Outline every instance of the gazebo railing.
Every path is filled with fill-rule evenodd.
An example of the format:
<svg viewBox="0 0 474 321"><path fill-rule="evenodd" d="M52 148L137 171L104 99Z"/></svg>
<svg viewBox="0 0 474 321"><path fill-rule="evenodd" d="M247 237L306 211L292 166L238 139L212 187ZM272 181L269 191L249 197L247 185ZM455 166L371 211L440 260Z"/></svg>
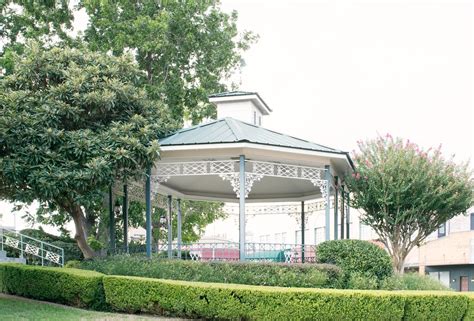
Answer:
<svg viewBox="0 0 474 321"><path fill-rule="evenodd" d="M280 243L265 243L251 242L245 244L245 258L247 261L292 263L315 262L315 245L288 244ZM181 244L181 259L197 261L239 261L239 244L231 242L206 242L208 243L198 242L200 243ZM168 252L168 244L160 244L158 251L161 257L166 257ZM171 248L172 258L178 258L178 243L173 243Z"/></svg>

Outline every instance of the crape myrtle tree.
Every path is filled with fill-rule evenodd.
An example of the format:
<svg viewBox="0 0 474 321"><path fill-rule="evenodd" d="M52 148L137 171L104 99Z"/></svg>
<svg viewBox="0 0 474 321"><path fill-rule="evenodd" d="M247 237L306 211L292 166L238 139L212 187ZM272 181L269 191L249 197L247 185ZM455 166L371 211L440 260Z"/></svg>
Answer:
<svg viewBox="0 0 474 321"><path fill-rule="evenodd" d="M386 247L392 258L394 270L399 273L403 273L403 267L406 256L416 246L420 246L427 236L438 229L440 225L455 216L464 213L473 203L474 182L467 163L459 165L454 163L452 158L446 160L442 155L440 148L424 150L412 142L386 135L372 140L358 142L360 152L354 152L355 172L345 179L351 193L351 206L365 210L360 221L372 227Z"/></svg>
<svg viewBox="0 0 474 321"><path fill-rule="evenodd" d="M114 181L124 182L135 179L142 179L146 168L154 163L159 156L158 135L163 135L172 121L166 118L166 108L156 101L149 100L145 91L141 87L144 75L129 56L115 57L83 49L58 48L46 49L33 43L24 54L15 58L12 73L0 79L0 198L29 204L36 200L49 209L70 217L74 222L77 242L86 259L92 257L94 252L87 242L87 224L85 209L97 207L102 202L104 193Z"/></svg>

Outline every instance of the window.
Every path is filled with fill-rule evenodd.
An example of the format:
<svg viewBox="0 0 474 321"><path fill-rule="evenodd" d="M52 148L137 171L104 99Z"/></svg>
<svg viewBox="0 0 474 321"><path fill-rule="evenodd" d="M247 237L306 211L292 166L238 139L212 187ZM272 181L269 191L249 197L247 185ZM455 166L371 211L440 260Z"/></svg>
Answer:
<svg viewBox="0 0 474 321"><path fill-rule="evenodd" d="M262 124L262 118L263 117L259 116L259 126L263 125Z"/></svg>
<svg viewBox="0 0 474 321"><path fill-rule="evenodd" d="M288 233L284 232L281 232L283 233L275 233L275 241L276 243L285 244L286 242L286 234Z"/></svg>
<svg viewBox="0 0 474 321"><path fill-rule="evenodd" d="M301 244L301 238L302 240L301 234L301 230L297 230L296 232L295 230L295 244ZM307 244L309 229L305 229L305 244Z"/></svg>
<svg viewBox="0 0 474 321"><path fill-rule="evenodd" d="M318 227L314 229L315 245L316 243L316 245L321 243L325 241L325 227Z"/></svg>
<svg viewBox="0 0 474 321"><path fill-rule="evenodd" d="M438 229L438 237L442 237L446 236L446 223L443 223Z"/></svg>
<svg viewBox="0 0 474 321"><path fill-rule="evenodd" d="M470 216L470 230L474 230L474 213L471 213Z"/></svg>
<svg viewBox="0 0 474 321"><path fill-rule="evenodd" d="M450 272L448 271L443 271L439 272L428 272L428 275L432 278L438 281L444 285L448 287L450 286Z"/></svg>
<svg viewBox="0 0 474 321"><path fill-rule="evenodd" d="M256 125L257 123L257 115L256 111L254 111L253 116L253 124Z"/></svg>

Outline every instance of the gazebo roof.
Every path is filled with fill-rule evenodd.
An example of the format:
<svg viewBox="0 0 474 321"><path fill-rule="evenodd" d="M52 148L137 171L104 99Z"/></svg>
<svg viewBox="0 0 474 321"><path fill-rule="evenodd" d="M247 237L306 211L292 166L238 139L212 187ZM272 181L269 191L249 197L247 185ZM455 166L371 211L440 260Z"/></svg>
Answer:
<svg viewBox="0 0 474 321"><path fill-rule="evenodd" d="M165 138L160 141L161 146L195 145L206 144L235 143L241 143L245 142L257 144L282 147L323 152L342 154L347 154L346 152L290 136L237 120L233 118L228 117L222 119L180 130L174 134Z"/></svg>

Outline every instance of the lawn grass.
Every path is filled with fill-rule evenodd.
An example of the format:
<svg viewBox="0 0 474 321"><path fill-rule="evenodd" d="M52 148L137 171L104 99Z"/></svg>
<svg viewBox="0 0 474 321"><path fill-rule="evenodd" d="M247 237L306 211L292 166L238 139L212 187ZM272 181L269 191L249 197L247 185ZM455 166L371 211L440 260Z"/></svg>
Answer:
<svg viewBox="0 0 474 321"><path fill-rule="evenodd" d="M61 321L66 320L70 321L79 320L106 320L110 321L123 320L179 320L177 319L169 319L157 317L152 317L100 312L84 310L60 305L11 296L0 294L0 320L5 321L13 320L18 321L35 320Z"/></svg>

